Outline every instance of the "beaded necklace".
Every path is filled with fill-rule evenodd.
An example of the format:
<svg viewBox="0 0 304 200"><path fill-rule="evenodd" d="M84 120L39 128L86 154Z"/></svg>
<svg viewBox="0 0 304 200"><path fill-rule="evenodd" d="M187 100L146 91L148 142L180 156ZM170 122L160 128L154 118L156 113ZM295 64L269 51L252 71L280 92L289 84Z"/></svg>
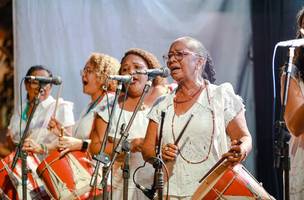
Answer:
<svg viewBox="0 0 304 200"><path fill-rule="evenodd" d="M180 149L181 148L178 148L179 154L183 160L190 164L199 164L205 162L209 157L213 143L215 131L215 115L213 110L211 110L213 128L212 129L211 137L211 141L209 146L208 153L202 160L198 161L192 161L187 159L182 153ZM174 126L175 112L174 113L172 118L171 127L173 139L175 142L176 140L176 139L174 131ZM210 107L210 104L211 106L210 100L208 84L206 84L206 89L207 99Z"/></svg>
<svg viewBox="0 0 304 200"><path fill-rule="evenodd" d="M188 96L191 98L185 100L181 100L181 101L176 100L176 99L175 97L173 101L175 101L173 102L178 104L185 103L191 101L194 97L202 91L203 87L203 85L199 86L201 87L193 94Z"/></svg>

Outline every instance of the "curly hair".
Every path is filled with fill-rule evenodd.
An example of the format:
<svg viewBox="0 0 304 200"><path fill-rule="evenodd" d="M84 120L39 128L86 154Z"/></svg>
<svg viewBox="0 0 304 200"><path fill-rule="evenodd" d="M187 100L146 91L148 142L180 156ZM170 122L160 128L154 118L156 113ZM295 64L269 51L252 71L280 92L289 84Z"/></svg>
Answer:
<svg viewBox="0 0 304 200"><path fill-rule="evenodd" d="M136 55L140 57L147 63L149 69L161 68L159 67L161 66L157 58L151 53L145 50L138 48L131 48L126 52L121 60L121 64L127 56L131 54ZM160 85L164 85L166 81L166 79L159 76L157 76L153 81L153 86ZM119 72L120 74L120 71Z"/></svg>
<svg viewBox="0 0 304 200"><path fill-rule="evenodd" d="M209 80L212 83L214 83L216 79L215 80L215 75L216 73L214 67L213 61L210 55L210 54L201 42L196 39L189 36L185 36L180 38L174 41L185 41L186 44L188 48L199 55L206 60L205 64L203 67L201 76L205 79Z"/></svg>
<svg viewBox="0 0 304 200"><path fill-rule="evenodd" d="M95 52L93 52L90 56L86 64L87 65L91 65L95 71L97 76L101 81L104 85L105 84L109 75L113 75L117 74L120 67L120 64L118 60L106 54L99 53ZM111 81L108 88L110 91L114 91L116 87L116 83L115 81Z"/></svg>

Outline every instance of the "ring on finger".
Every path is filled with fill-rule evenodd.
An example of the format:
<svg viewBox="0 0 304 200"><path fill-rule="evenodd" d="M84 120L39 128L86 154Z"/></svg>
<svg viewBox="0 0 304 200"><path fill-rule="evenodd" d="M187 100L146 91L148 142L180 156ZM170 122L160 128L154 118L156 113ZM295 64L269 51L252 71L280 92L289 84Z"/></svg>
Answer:
<svg viewBox="0 0 304 200"><path fill-rule="evenodd" d="M234 156L235 157L239 157L241 155L239 153L235 153Z"/></svg>

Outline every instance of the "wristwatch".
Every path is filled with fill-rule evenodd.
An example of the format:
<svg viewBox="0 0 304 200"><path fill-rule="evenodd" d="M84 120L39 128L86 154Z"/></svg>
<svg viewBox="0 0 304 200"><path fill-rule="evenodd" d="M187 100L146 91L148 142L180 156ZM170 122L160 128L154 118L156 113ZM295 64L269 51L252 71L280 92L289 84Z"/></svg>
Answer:
<svg viewBox="0 0 304 200"><path fill-rule="evenodd" d="M82 144L81 151L86 151L88 149L88 145L89 145L88 141L84 140L83 139Z"/></svg>

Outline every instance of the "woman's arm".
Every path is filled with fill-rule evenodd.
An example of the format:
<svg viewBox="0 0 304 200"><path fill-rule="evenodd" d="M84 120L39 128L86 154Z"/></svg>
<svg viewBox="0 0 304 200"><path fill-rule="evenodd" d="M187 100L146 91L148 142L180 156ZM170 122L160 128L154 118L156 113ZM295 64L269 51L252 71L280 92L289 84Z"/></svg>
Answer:
<svg viewBox="0 0 304 200"><path fill-rule="evenodd" d="M98 116L96 116L93 123L93 127L91 132L90 135L91 142L89 145L89 151L93 154L98 154L100 150L103 140L105 132L107 127L107 123L101 118ZM113 143L109 140L108 139L106 147L105 152L106 153L110 155L112 153Z"/></svg>
<svg viewBox="0 0 304 200"><path fill-rule="evenodd" d="M245 114L244 110L243 110L237 114L229 123L226 129L227 134L230 136L231 140L232 141L230 150L222 156L227 158L229 163L230 162L233 164L235 164L243 160L244 160L251 150L252 146L252 139L246 123Z"/></svg>
<svg viewBox="0 0 304 200"><path fill-rule="evenodd" d="M304 133L304 98L301 90L297 82L294 78L291 78L288 92L287 103L285 112L284 117L286 124L291 133L297 137ZM283 99L283 94L284 90L283 86L285 78L285 76L282 76L281 79L281 99Z"/></svg>
<svg viewBox="0 0 304 200"><path fill-rule="evenodd" d="M155 122L151 120L150 120L148 125L147 130L144 141L142 148L142 152L143 158L145 161L149 160L151 157L155 157L155 146L157 139L158 128L158 124Z"/></svg>

